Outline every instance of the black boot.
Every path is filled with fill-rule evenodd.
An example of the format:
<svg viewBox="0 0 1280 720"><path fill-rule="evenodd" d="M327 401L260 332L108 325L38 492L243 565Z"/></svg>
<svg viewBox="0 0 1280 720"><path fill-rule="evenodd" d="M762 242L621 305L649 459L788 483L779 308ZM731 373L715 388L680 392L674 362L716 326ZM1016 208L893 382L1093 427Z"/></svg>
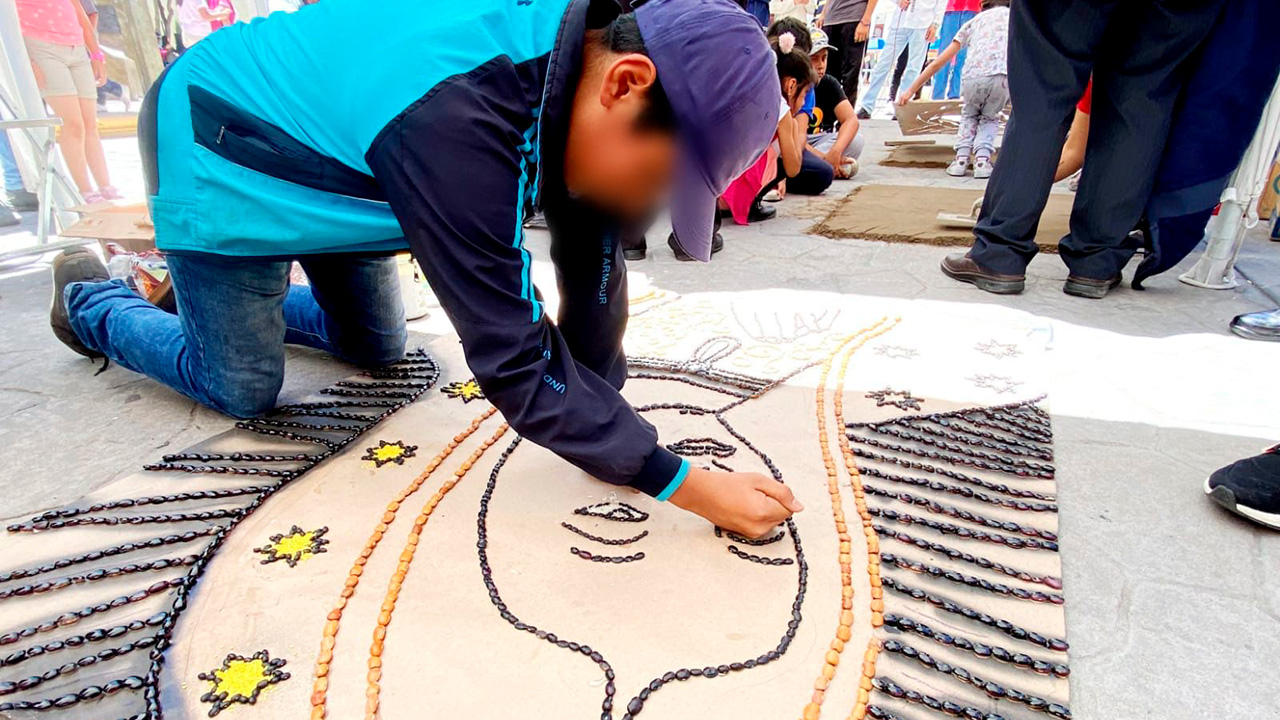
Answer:
<svg viewBox="0 0 1280 720"><path fill-rule="evenodd" d="M687 254L680 246L676 240L676 236L673 233L669 235L668 244L674 253L677 260L684 261L692 261L696 259ZM712 239L711 254L713 255L721 251L724 246L724 241L723 237L719 232L715 232Z"/></svg>

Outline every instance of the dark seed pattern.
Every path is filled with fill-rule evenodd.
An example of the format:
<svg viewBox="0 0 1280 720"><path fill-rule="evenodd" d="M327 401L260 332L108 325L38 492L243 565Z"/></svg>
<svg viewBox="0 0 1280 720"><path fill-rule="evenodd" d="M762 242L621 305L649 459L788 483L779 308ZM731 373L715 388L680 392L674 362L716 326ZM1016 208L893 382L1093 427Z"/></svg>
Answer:
<svg viewBox="0 0 1280 720"><path fill-rule="evenodd" d="M65 587L179 567L183 574L56 616L30 627L0 631L0 647L19 644L36 636L78 624L84 620L158 596L166 596L166 609L146 619L103 627L50 642L26 646L0 655L0 696L22 693L91 665L105 674L116 657L146 649L148 672L90 685L54 698L0 701L0 713L65 709L124 691L140 693L141 709L122 720L163 720L159 691L166 650L170 645L179 618L188 605L190 594L231 531L278 490L346 446L434 385L440 373L434 360L419 348L389 367L365 374L371 378L413 380L392 388L384 382L342 383L323 392L345 398L280 406L266 418L238 423L240 429L305 444L309 447L273 454L232 452L204 453L191 451L165 455L162 462L144 467L155 472L271 477L279 483L240 488L210 487L173 494L111 500L86 507L52 510L8 529L12 532L45 532L83 525L106 526L172 523L203 523L203 527L120 544L29 567L0 572L0 584L48 575L84 563L204 540L197 553L101 568L22 586L0 588L0 599L57 592ZM95 642L110 646L36 676L18 679L1 672L36 657ZM120 511L186 502L239 506L166 514L127 514ZM271 659L264 652L259 654L272 670L257 690L289 677L279 669L284 661ZM205 699L213 705L211 716L238 700L220 695ZM284 419L291 416L328 418L348 424L310 424ZM154 630L146 636L122 641L123 636L146 629ZM269 467L277 463L297 463L295 468ZM314 444L325 448L315 453Z"/></svg>
<svg viewBox="0 0 1280 720"><path fill-rule="evenodd" d="M1057 512L1057 504L1031 503L1020 500L996 497L965 487L919 478L888 473L873 467L867 467L860 470L863 476L875 477L897 483L921 487L1011 509L1030 512Z"/></svg>
<svg viewBox="0 0 1280 720"><path fill-rule="evenodd" d="M1017 599L1043 603L1050 603L1060 605L1064 603L1064 599L1061 595L1036 591L1029 591L1023 588L1010 586L1002 583L993 583L983 578L964 574L933 565L885 552L881 552L881 562L909 571L929 575L935 578L941 578L954 583Z"/></svg>
<svg viewBox="0 0 1280 720"><path fill-rule="evenodd" d="M863 489L869 494L894 499L906 504L921 508L930 512L947 516L989 528L1054 542L1059 538L1054 532L1009 521L1002 521L990 518L950 505L941 504L927 497L917 496L903 492L896 493L864 484Z"/></svg>
<svg viewBox="0 0 1280 720"><path fill-rule="evenodd" d="M879 508L868 508L871 515L902 524L917 524L947 535L954 535L961 538L970 539L1006 546L1013 549L1044 550L1054 552L1058 551L1058 542L1007 536L919 517L892 510L883 510Z"/></svg>
<svg viewBox="0 0 1280 720"><path fill-rule="evenodd" d="M1005 620L994 617L989 614L964 606L932 593L911 587L891 577L882 578L883 586L915 600L925 602L946 612L957 615L993 628L1017 640L1027 642L1059 652L1064 652L1070 647L1065 640L1047 637L1017 626Z"/></svg>
<svg viewBox="0 0 1280 720"><path fill-rule="evenodd" d="M326 546L329 542L324 536L328 530L327 526L314 530L308 546L302 550L296 552L283 554L279 553L275 545L283 540L286 536L303 535L307 532L295 524L288 533L270 536L268 544L254 549L254 552L267 556L260 563L264 565L283 560L290 567L296 567L297 563L308 555L313 555L327 552Z"/></svg>
<svg viewBox="0 0 1280 720"><path fill-rule="evenodd" d="M250 658L230 653L222 663L221 670L227 671L233 663L255 660L262 660L264 667L264 676L249 696L240 694L230 695L225 691L217 692L218 676L213 671L198 674L200 680L213 682L215 689L204 694L199 700L212 705L207 716L214 717L224 710L237 703L252 705L256 703L262 691L268 687L288 679L290 674L280 669L286 664L285 660L271 657L265 649L254 653Z"/></svg>
<svg viewBox="0 0 1280 720"><path fill-rule="evenodd" d="M993 471L1021 477L1031 477L1043 479L1053 479L1054 472L1051 466L1019 460L1017 462L1007 463L982 459L975 453L959 454L950 454L884 441L874 438L848 433L847 437L850 441L886 450L953 464L966 465L979 469Z"/></svg>
<svg viewBox="0 0 1280 720"><path fill-rule="evenodd" d="M919 410L923 400L915 397L908 391L902 391L886 388L882 390L866 393L865 398L874 399L877 407L892 406L904 410Z"/></svg>
<svg viewBox="0 0 1280 720"><path fill-rule="evenodd" d="M925 706L934 711L965 720L1005 720L1004 716L994 713L988 713L975 707L962 705L952 701L938 699L920 692L904 688L887 677L877 676L872 682L874 688L890 697ZM867 714L878 720L886 720L892 716L886 714L882 717L871 713L870 707Z"/></svg>
<svg viewBox="0 0 1280 720"><path fill-rule="evenodd" d="M977 556L937 543L914 537L904 532L894 531L876 523L873 528L880 537L889 539L956 560L960 560L985 569L989 569L1026 582L1044 585L1059 590L1063 587L1061 579L1055 577L1037 575L1016 569L981 556Z"/></svg>
<svg viewBox="0 0 1280 720"><path fill-rule="evenodd" d="M895 640L883 642L882 651L911 659L928 668L942 674L950 676L983 691L993 699L1004 699L1024 705L1033 710L1045 713L1061 720L1071 720L1072 715L1069 709L1063 706L980 677L967 669L938 660L927 653Z"/></svg>
<svg viewBox="0 0 1280 720"><path fill-rule="evenodd" d="M1021 653L1013 652L999 646L986 644L957 635L935 630L923 622L895 614L890 613L885 615L885 626L916 634L946 646L957 648L984 659L992 659L1040 674L1064 678L1070 675L1069 665L1060 663L1052 663Z"/></svg>
<svg viewBox="0 0 1280 720"><path fill-rule="evenodd" d="M643 522L649 519L649 514L627 503L613 502L605 502L577 508L572 512L576 515L591 517L621 522L636 523Z"/></svg>
<svg viewBox="0 0 1280 720"><path fill-rule="evenodd" d="M561 522L561 526L582 537L607 546L626 546L638 541L649 535L649 531L646 530L632 537L619 539L606 538L589 533L567 522Z"/></svg>
<svg viewBox="0 0 1280 720"><path fill-rule="evenodd" d="M764 565L781 566L794 564L793 558L768 558L748 553L733 545L728 545L727 550L738 558L760 564Z"/></svg>
<svg viewBox="0 0 1280 720"><path fill-rule="evenodd" d="M645 554L641 552L625 556L609 556L597 555L585 550L582 550L576 547L570 547L570 553L584 560L600 563L611 563L615 564L628 563L645 559Z"/></svg>
<svg viewBox="0 0 1280 720"><path fill-rule="evenodd" d="M990 483L979 478L946 468L893 456L889 456L859 448L851 448L852 453L861 458L880 462L884 462L939 475L989 489L1016 497L1029 498L1052 502L1056 500L1055 496L1014 488L1001 484Z"/></svg>

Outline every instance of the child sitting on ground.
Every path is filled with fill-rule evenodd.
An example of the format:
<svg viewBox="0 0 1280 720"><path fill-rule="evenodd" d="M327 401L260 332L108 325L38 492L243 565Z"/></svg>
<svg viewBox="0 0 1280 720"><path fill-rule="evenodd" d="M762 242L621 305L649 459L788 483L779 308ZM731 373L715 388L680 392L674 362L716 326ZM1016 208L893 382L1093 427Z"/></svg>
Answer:
<svg viewBox="0 0 1280 720"><path fill-rule="evenodd" d="M1007 58L1009 11L1009 0L982 0L982 12L960 28L951 44L920 74L907 92L901 94L896 102L904 107L927 80L953 59L962 48L968 48L962 79L962 115L955 148L956 156L946 171L949 176L961 177L965 175L972 157L974 178L989 179L993 170L992 160L999 123L999 114L1008 103Z"/></svg>
<svg viewBox="0 0 1280 720"><path fill-rule="evenodd" d="M781 92L780 115L774 142L766 153L731 184L721 198L721 203L728 208L737 224L746 224L752 220L766 219L758 215L763 196L786 179L792 179L792 191L804 194L818 194L829 186L834 176L832 168L811 153L806 153L807 116L801 113L805 100L816 79L807 53L797 46L797 37L788 31L770 41L777 57L777 68ZM802 177L801 168L812 171ZM796 180L804 180L801 187L795 185Z"/></svg>
<svg viewBox="0 0 1280 720"><path fill-rule="evenodd" d="M816 102L811 116L807 151L821 158L835 169L835 177L850 179L858 170L857 160L864 146L864 139L859 133L860 124L852 104L847 97L839 80L834 76L827 74L829 54L833 49L825 32L814 29L811 38L810 59L819 80L815 87Z"/></svg>

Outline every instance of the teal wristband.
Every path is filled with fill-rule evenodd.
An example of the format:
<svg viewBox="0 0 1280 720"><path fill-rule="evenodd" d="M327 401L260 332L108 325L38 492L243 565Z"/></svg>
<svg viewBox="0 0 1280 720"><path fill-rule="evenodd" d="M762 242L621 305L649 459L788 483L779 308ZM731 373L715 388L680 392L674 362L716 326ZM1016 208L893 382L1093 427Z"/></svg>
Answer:
<svg viewBox="0 0 1280 720"><path fill-rule="evenodd" d="M687 459L681 459L681 465L676 474L662 492L657 495L655 499L660 502L667 501L673 493L677 491L686 478L690 469L690 465Z"/></svg>

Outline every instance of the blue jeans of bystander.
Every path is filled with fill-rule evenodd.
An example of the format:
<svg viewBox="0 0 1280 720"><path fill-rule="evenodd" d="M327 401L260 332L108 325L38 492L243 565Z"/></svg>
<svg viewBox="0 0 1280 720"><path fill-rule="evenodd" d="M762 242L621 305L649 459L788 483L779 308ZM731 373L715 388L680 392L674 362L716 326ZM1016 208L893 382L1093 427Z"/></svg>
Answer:
<svg viewBox="0 0 1280 720"><path fill-rule="evenodd" d="M958 99L961 94L962 71L967 54L967 48L962 47L954 59L940 69L933 79L932 100ZM977 15L972 11L949 11L944 14L939 33L939 52L945 50L953 41L960 27Z"/></svg>

